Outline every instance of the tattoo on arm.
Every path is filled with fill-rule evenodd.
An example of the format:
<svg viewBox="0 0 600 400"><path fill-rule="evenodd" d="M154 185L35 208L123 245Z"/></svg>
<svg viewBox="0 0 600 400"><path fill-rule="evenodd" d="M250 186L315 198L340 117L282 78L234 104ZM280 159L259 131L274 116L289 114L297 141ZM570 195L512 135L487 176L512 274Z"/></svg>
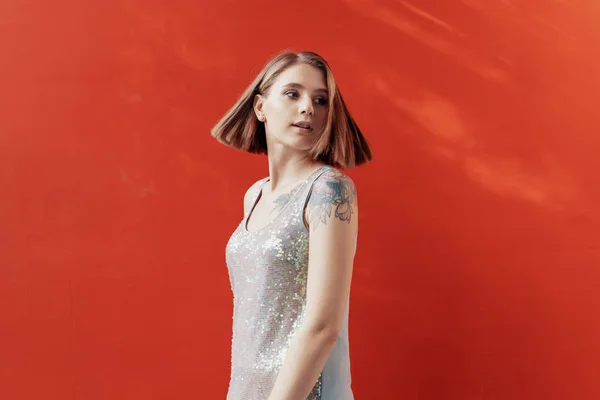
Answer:
<svg viewBox="0 0 600 400"><path fill-rule="evenodd" d="M329 219L334 211L334 218L350 223L357 200L356 188L352 180L346 175L336 170L329 170L322 175L324 185L315 183L307 209L308 213L308 221L312 230L315 230L319 223L326 224L328 217Z"/></svg>

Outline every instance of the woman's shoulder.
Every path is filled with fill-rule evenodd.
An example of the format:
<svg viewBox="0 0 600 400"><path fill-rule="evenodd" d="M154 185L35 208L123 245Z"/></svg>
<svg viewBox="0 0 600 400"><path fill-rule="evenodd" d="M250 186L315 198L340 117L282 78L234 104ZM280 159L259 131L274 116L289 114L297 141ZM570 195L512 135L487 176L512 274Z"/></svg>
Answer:
<svg viewBox="0 0 600 400"><path fill-rule="evenodd" d="M339 208L340 206L357 208L357 188L352 178L343 171L332 167L326 169L323 173L318 176L313 183L313 187L307 203L307 209L316 208L323 208L327 209L332 206Z"/></svg>
<svg viewBox="0 0 600 400"><path fill-rule="evenodd" d="M356 185L351 177L343 171L332 167L326 169L323 173L318 176L314 183L307 202L304 217L312 233L319 225L327 225L327 220L331 218L340 220L348 224L357 220L357 206L358 206Z"/></svg>
<svg viewBox="0 0 600 400"><path fill-rule="evenodd" d="M332 166L329 166L315 179L314 184L317 189L334 189L338 188L343 189L347 189L356 192L356 188L355 184L353 180L347 173Z"/></svg>

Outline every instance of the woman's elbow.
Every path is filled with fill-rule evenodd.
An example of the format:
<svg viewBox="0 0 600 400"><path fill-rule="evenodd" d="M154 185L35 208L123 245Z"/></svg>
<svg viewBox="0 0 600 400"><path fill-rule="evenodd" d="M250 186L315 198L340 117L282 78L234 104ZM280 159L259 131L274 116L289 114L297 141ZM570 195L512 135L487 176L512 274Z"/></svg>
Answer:
<svg viewBox="0 0 600 400"><path fill-rule="evenodd" d="M321 337L324 341L332 343L336 341L339 334L341 330L342 323L331 319L328 320L322 319L316 320L307 321L307 324L306 328L309 333L316 336Z"/></svg>

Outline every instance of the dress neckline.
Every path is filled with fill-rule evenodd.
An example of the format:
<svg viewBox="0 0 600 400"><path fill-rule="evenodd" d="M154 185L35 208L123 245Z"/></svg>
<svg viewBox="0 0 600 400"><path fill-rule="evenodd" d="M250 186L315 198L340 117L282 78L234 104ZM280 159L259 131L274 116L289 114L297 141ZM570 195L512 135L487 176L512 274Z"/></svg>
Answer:
<svg viewBox="0 0 600 400"><path fill-rule="evenodd" d="M324 168L329 167L329 165L324 165L317 168L308 175L301 183L296 191L292 195L282 208L278 214L268 223L264 226L260 228L252 230L248 230L248 223L250 218L253 214L255 208L259 201L262 196L263 188L264 184L271 179L268 177L264 178L260 185L259 191L257 195L254 200L253 204L245 218L243 222L243 229L245 233L251 233L251 234L260 232L266 229L276 222L276 221L283 213L296 197L302 190L302 189L312 176Z"/></svg>

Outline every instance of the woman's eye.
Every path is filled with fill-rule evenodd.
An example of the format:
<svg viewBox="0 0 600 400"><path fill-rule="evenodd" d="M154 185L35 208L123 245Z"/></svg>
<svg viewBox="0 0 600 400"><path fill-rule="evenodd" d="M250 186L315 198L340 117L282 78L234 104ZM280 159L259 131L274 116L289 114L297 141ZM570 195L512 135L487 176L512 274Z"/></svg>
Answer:
<svg viewBox="0 0 600 400"><path fill-rule="evenodd" d="M289 92L285 92L284 95L290 98L297 99L295 98L299 98L299 94L295 91L287 91ZM326 105L328 102L326 98L319 97L314 100L318 105Z"/></svg>

